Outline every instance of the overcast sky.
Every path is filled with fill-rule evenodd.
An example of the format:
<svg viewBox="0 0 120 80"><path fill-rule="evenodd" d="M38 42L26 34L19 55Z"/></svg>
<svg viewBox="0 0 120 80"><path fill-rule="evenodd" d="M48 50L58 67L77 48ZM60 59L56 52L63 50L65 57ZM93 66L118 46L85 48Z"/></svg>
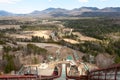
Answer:
<svg viewBox="0 0 120 80"><path fill-rule="evenodd" d="M39 10L40 11L50 7L57 8L63 8L68 9L79 8L84 6L89 7L96 7L100 8L109 7L120 7L120 0L0 0L0 10L4 10L15 13L29 13L35 10Z"/></svg>

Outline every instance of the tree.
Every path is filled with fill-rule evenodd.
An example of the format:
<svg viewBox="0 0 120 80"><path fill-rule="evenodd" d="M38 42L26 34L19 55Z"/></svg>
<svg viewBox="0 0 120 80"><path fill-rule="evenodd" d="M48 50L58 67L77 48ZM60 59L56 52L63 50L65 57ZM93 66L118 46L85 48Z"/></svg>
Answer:
<svg viewBox="0 0 120 80"><path fill-rule="evenodd" d="M41 55L39 54L46 55L47 51L46 49L42 48L39 47L33 44L27 44L27 53L32 54L36 54Z"/></svg>
<svg viewBox="0 0 120 80"><path fill-rule="evenodd" d="M120 57L117 55L116 54L115 63L120 63Z"/></svg>
<svg viewBox="0 0 120 80"><path fill-rule="evenodd" d="M15 70L14 57L15 56L10 55L7 53L8 54L4 54L4 60L8 61L7 62L7 64L6 64L4 69L5 73L8 73L12 71L13 70Z"/></svg>
<svg viewBox="0 0 120 80"><path fill-rule="evenodd" d="M3 49L5 53L7 53L13 49L9 46L3 46Z"/></svg>
<svg viewBox="0 0 120 80"><path fill-rule="evenodd" d="M35 56L33 59L33 64L38 64L39 62L37 58Z"/></svg>

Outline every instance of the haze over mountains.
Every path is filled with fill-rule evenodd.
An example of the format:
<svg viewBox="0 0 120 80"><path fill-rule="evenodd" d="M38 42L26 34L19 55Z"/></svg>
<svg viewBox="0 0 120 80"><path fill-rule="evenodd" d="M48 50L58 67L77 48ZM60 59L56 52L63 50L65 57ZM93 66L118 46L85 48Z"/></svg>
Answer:
<svg viewBox="0 0 120 80"><path fill-rule="evenodd" d="M98 17L96 16L100 17L98 16L105 17L103 16L110 17L108 16L117 17L119 16L120 18L120 7L108 7L101 9L100 9L96 7L80 7L82 8L77 8L70 10L59 8L49 8L41 11L37 11L37 10L32 12L28 14L18 14L9 12L2 10L0 10L0 16L33 16L48 17Z"/></svg>

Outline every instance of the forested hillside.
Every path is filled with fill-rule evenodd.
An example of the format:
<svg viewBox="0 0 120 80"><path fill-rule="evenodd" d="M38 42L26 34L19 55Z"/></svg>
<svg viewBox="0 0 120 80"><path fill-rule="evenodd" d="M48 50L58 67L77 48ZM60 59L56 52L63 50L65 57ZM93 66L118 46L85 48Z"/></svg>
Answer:
<svg viewBox="0 0 120 80"><path fill-rule="evenodd" d="M106 19L100 18L102 19L98 18L95 18L97 19L85 19L71 20L67 20L63 21L66 23L63 25L67 26L65 27L74 28L74 31L76 31L80 32L85 35L93 37L100 39L105 39L106 38L105 34L120 32L120 24L114 23L118 21L119 20L111 19Z"/></svg>
<svg viewBox="0 0 120 80"><path fill-rule="evenodd" d="M65 26L69 28L73 28L74 29L73 32L79 32L86 36L88 36L96 38L100 40L101 41L85 41L84 43L74 44L75 45L71 44L70 48L71 47L78 50L83 52L87 54L90 54L96 56L101 53L107 53L115 57L115 62L118 63L120 62L120 45L119 47L120 41L120 26L119 22L120 20L118 19L111 19L105 18L107 19L101 18L93 18L89 19L84 19L68 20L62 20Z"/></svg>

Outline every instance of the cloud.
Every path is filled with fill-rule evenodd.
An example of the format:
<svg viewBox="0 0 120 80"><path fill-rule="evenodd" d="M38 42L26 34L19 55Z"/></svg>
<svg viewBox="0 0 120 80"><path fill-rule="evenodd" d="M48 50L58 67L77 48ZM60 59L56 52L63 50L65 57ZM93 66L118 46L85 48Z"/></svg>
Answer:
<svg viewBox="0 0 120 80"><path fill-rule="evenodd" d="M88 2L90 0L77 0L80 2Z"/></svg>
<svg viewBox="0 0 120 80"><path fill-rule="evenodd" d="M80 2L88 2L90 0L77 0ZM54 0L47 0L51 2L52 1Z"/></svg>
<svg viewBox="0 0 120 80"><path fill-rule="evenodd" d="M83 2L83 3L91 1L89 0L78 0L79 2ZM109 1L107 0L98 0L100 1ZM51 2L52 1L54 0L47 0ZM96 1L97 1L97 0L96 0Z"/></svg>
<svg viewBox="0 0 120 80"><path fill-rule="evenodd" d="M100 0L103 1L109 1L107 0Z"/></svg>
<svg viewBox="0 0 120 80"><path fill-rule="evenodd" d="M49 0L50 2L54 0Z"/></svg>
<svg viewBox="0 0 120 80"><path fill-rule="evenodd" d="M0 0L0 3L7 4L13 4L19 1L22 1L20 0Z"/></svg>
<svg viewBox="0 0 120 80"><path fill-rule="evenodd" d="M89 2L91 0L77 0L80 2ZM107 0L99 0L100 1L104 1L102 2L107 1L109 0ZM96 1L97 1L97 0L96 0Z"/></svg>

